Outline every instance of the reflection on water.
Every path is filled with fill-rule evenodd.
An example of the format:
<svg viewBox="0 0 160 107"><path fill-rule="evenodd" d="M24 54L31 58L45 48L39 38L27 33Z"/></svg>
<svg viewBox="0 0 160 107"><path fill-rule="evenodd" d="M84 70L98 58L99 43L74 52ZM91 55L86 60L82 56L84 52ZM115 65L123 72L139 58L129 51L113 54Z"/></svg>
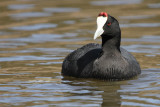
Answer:
<svg viewBox="0 0 160 107"><path fill-rule="evenodd" d="M76 12L80 10L79 8L69 8L65 7L67 8L44 8L43 10L47 12L59 13L68 12Z"/></svg>
<svg viewBox="0 0 160 107"><path fill-rule="evenodd" d="M160 8L160 3L155 3L157 4L148 4L149 8Z"/></svg>
<svg viewBox="0 0 160 107"><path fill-rule="evenodd" d="M108 5L120 5L133 4L138 4L142 2L144 0L112 0L108 1L95 1L91 2L92 5L96 5L98 6L105 5L103 6Z"/></svg>
<svg viewBox="0 0 160 107"><path fill-rule="evenodd" d="M160 95L159 97L160 93L158 90L160 89L159 87L158 80L159 82L159 77L160 73L159 72L158 73L159 69L155 70L149 69L151 70L144 70L138 79L134 80L127 81L129 85L122 85L120 90L117 91L124 94L125 95L121 95L121 98L125 101L121 103L123 104L121 105L127 105L132 106L132 105L136 106L151 107L151 106L155 107L159 107L160 103L159 101ZM139 103L135 101L141 101L145 103ZM158 96L154 96L154 94L158 94ZM151 95L150 97L150 93L154 93ZM129 93L130 93L130 95L126 95ZM136 95L139 94L138 96Z"/></svg>
<svg viewBox="0 0 160 107"><path fill-rule="evenodd" d="M54 28L58 25L54 24L45 23L43 24L38 24L25 26L19 26L10 28L10 29L15 30L27 30L25 31L38 30L48 28Z"/></svg>
<svg viewBox="0 0 160 107"><path fill-rule="evenodd" d="M126 38L122 39L122 41L129 42L136 42L139 44L135 44L123 46L123 48L127 49L129 52L141 53L145 53L156 54L160 55L160 47L159 49L160 45L152 45L154 44L150 45L145 45L147 44L143 45L141 44L142 42L146 43L144 42L149 43L159 43L160 39L160 36L158 35L154 36L150 35L145 35L147 36L143 36L140 38ZM148 56L154 56L152 55L145 55Z"/></svg>
<svg viewBox="0 0 160 107"><path fill-rule="evenodd" d="M153 35L155 36L151 35L146 35L144 36L140 37L142 38L123 38L122 41L129 42L133 41L136 42L146 42L149 43L147 42L155 43L155 42L159 43L160 39L160 36L158 35Z"/></svg>
<svg viewBox="0 0 160 107"><path fill-rule="evenodd" d="M120 26L121 28L125 27L129 28L127 27L160 27L160 23L134 23L132 24L121 24Z"/></svg>
<svg viewBox="0 0 160 107"><path fill-rule="evenodd" d="M43 65L47 65L58 64L62 64L62 62L48 62L44 63L39 63L37 64Z"/></svg>
<svg viewBox="0 0 160 107"><path fill-rule="evenodd" d="M131 45L127 46L122 46L130 52L141 53L150 53L159 54L160 48L159 49L160 45Z"/></svg>
<svg viewBox="0 0 160 107"><path fill-rule="evenodd" d="M121 19L146 19L155 17L155 15L138 15L134 16L120 16Z"/></svg>
<svg viewBox="0 0 160 107"><path fill-rule="evenodd" d="M0 31L0 35L2 35L9 34L7 32Z"/></svg>
<svg viewBox="0 0 160 107"><path fill-rule="evenodd" d="M0 48L16 48L18 46L23 46L28 44L22 43L0 43ZM2 52L1 50L0 53Z"/></svg>
<svg viewBox="0 0 160 107"><path fill-rule="evenodd" d="M45 17L53 15L49 13L39 12L26 12L24 13L11 14L10 16L14 18L18 19L22 18L20 19L25 18L38 17Z"/></svg>
<svg viewBox="0 0 160 107"><path fill-rule="evenodd" d="M39 56L16 56L12 57L6 57L0 58L0 62L7 61L19 61L32 60L57 60L65 58L63 57L53 57Z"/></svg>
<svg viewBox="0 0 160 107"><path fill-rule="evenodd" d="M87 80L71 78L62 78L59 73L52 74L54 75L50 77L48 73L47 77L43 76L44 77L36 77L31 80L27 81L21 81L9 82L6 84L0 84L1 88L0 87L0 91L4 91L9 93L7 94L5 93L1 95L0 102L3 103L11 103L14 105L19 105L29 102L33 105L38 105L47 101L48 103L44 105L68 106L72 105L77 106L75 105L84 106L101 106L99 105L106 106L121 106L119 105L126 106L131 106L132 103L135 106L144 106L148 107L151 106L156 107L160 104L159 99L160 98L159 94L159 86L155 83L160 82L159 79L160 73L157 72L157 70L149 69L151 70L144 70L141 75L137 78L132 80L126 81L114 82L98 81L87 79ZM21 93L23 96L22 98L20 94L17 93ZM33 102L37 102L38 103L33 103Z"/></svg>
<svg viewBox="0 0 160 107"><path fill-rule="evenodd" d="M66 33L62 35L60 34L32 34L32 36L20 38L16 38L6 39L1 39L0 41L4 41L17 42L27 42L36 43L40 43L52 41L63 41L67 40L62 38L66 37L64 38L68 37L72 38L70 37L75 37L78 35L75 33ZM35 27L35 29L41 28L38 26L38 28L36 27L35 26L31 28L33 28ZM32 29L30 30L34 30L29 27L27 27L28 29L26 30ZM23 29L26 27L21 28L19 27L18 28ZM7 46L4 44L3 44L3 45ZM46 26L41 26L44 27ZM52 25L54 25L53 23ZM71 38L70 40L72 40Z"/></svg>
<svg viewBox="0 0 160 107"><path fill-rule="evenodd" d="M27 9L32 8L36 5L32 4L14 4L12 5L8 5L9 10L10 9L14 9L12 10L16 9L14 10L23 9Z"/></svg>
<svg viewBox="0 0 160 107"><path fill-rule="evenodd" d="M75 24L75 21L69 20L67 21L62 22L65 24Z"/></svg>
<svg viewBox="0 0 160 107"><path fill-rule="evenodd" d="M2 107L19 106L36 107L63 106L80 106L84 107L88 106L105 107L138 107L160 107L160 87L160 72L160 47L160 25L159 16L160 16L158 0L153 1L139 0L108 0L104 1L88 0L83 1L83 0L78 1L70 0L65 1L55 0L13 0L9 1L5 0L0 0L0 9L1 13L0 20L1 25L0 28L0 102ZM93 79L84 79L69 77L63 77L61 74L61 65L65 56L74 50L88 43L94 42L95 43L99 42L102 40L93 41L93 37L96 27L96 16L101 11L107 10L108 13L112 15L119 20L122 30L122 46L134 55L140 63L142 70L142 74L137 77L130 80L122 81L105 81Z"/></svg>

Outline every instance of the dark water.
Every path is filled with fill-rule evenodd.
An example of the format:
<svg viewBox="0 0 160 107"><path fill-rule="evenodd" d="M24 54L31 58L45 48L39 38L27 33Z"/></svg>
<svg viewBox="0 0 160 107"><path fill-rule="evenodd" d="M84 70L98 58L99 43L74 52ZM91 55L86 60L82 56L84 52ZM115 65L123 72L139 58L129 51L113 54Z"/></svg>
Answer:
<svg viewBox="0 0 160 107"><path fill-rule="evenodd" d="M160 4L159 0L104 0L100 1L92 0L0 0L0 80L0 105L3 107L43 107L58 106L62 107L67 106L79 106L83 107L87 106L117 107L160 107L160 29ZM119 20L122 32L122 41L121 45L135 56L141 65L142 70L142 74L135 78L130 80L113 82L114 81L106 81L91 79L80 79L69 77L65 77L61 76L61 65L65 56L77 48L91 42L100 43L100 39L93 41L93 37L96 27L96 20L97 14L102 11L106 11L111 15L115 17Z"/></svg>

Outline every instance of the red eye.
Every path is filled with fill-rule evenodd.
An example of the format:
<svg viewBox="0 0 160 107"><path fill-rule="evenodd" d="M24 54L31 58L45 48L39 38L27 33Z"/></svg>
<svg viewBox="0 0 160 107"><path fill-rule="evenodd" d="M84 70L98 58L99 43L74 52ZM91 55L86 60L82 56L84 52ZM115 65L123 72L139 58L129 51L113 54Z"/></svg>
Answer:
<svg viewBox="0 0 160 107"><path fill-rule="evenodd" d="M110 22L106 25L110 26L111 24L111 22Z"/></svg>

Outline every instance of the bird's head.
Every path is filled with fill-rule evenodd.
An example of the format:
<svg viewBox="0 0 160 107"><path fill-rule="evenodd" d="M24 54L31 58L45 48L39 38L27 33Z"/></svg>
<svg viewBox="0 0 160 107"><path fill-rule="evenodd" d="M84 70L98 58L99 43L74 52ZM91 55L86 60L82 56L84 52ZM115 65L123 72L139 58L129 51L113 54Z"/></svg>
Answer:
<svg viewBox="0 0 160 107"><path fill-rule="evenodd" d="M104 37L105 36L109 37L110 35L110 37L113 36L117 35L117 34L121 33L118 21L116 19L105 12L101 12L101 14L100 12L97 18L97 29L94 35L94 39L95 39L100 36Z"/></svg>

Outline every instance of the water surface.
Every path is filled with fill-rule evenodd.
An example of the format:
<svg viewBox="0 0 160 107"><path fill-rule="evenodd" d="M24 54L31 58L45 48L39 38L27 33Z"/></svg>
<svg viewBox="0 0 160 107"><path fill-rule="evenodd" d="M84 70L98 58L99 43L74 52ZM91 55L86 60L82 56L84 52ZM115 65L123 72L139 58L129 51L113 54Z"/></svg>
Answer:
<svg viewBox="0 0 160 107"><path fill-rule="evenodd" d="M92 106L101 107L159 107L160 105L160 29L160 25L159 0L104 0L100 1L96 0L61 0L22 0L0 0L0 10L1 14L0 19L0 95L0 103L2 107L32 107L69 106L94 107ZM120 23L122 34L122 41L121 45L135 56L141 65L142 70L142 74L135 78L123 81L107 81L92 79L84 79L69 77L65 77L61 75L61 65L66 55L76 49L88 43L101 43L100 38L93 42L93 37L96 27L96 18L99 12L105 11L117 18Z"/></svg>

